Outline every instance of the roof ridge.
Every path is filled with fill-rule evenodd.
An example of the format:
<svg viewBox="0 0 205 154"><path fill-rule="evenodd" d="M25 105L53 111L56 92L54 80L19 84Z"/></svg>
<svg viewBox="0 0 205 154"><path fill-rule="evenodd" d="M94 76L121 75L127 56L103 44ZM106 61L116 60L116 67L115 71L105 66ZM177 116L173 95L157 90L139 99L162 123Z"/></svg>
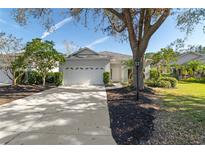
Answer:
<svg viewBox="0 0 205 154"><path fill-rule="evenodd" d="M109 53L122 55L128 56L132 56L127 54L117 52L109 51L101 51L98 53Z"/></svg>

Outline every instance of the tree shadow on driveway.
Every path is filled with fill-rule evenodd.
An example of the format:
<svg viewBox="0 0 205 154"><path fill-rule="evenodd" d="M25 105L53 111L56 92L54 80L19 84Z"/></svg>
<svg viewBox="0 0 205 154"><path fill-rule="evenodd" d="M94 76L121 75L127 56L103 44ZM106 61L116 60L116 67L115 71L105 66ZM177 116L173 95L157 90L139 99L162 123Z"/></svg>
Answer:
<svg viewBox="0 0 205 154"><path fill-rule="evenodd" d="M11 103L0 106L0 144L18 144L16 145L25 144L36 144L38 145L45 144L53 145L60 144L115 144L111 134L109 122L109 116L106 101L106 93L104 87L100 88L75 89L73 88L60 87L38 93L28 97L11 102Z"/></svg>

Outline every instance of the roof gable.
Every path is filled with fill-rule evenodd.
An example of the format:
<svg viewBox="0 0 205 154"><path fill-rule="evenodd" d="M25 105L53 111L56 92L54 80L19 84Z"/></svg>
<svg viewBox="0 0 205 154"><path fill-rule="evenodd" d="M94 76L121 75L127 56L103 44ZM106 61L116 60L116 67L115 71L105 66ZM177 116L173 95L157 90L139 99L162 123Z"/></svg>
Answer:
<svg viewBox="0 0 205 154"><path fill-rule="evenodd" d="M108 59L107 58L106 56L103 56L92 50L86 47L85 48L81 48L76 52L68 56L69 59L91 59L89 58L94 59L92 58L97 59L103 59L101 58L106 59L104 58Z"/></svg>
<svg viewBox="0 0 205 154"><path fill-rule="evenodd" d="M77 56L90 55L99 55L99 54L92 50L88 48L81 48L76 52L75 52L68 57L73 56Z"/></svg>

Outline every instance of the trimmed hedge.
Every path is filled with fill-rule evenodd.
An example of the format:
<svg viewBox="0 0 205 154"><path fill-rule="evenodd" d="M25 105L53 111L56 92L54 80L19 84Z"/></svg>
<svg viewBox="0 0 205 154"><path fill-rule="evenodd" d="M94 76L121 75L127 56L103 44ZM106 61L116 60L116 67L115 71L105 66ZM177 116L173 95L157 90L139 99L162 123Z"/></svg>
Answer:
<svg viewBox="0 0 205 154"><path fill-rule="evenodd" d="M150 71L150 79L153 80L159 80L161 75L159 71L155 68L152 68Z"/></svg>
<svg viewBox="0 0 205 154"><path fill-rule="evenodd" d="M63 73L61 72L49 72L47 76L46 77L46 83L53 84L57 86L62 85L63 79ZM34 85L32 84L39 85L43 83L42 79L42 75L36 71L32 71L28 72L28 77L27 84ZM25 78L20 79L23 80L18 82L24 83Z"/></svg>
<svg viewBox="0 0 205 154"><path fill-rule="evenodd" d="M54 75L54 83L57 87L58 86L62 85L63 79L63 73L61 72L55 72Z"/></svg>
<svg viewBox="0 0 205 154"><path fill-rule="evenodd" d="M171 83L169 81L161 80L149 80L145 83L149 86L152 87L158 87L167 88L171 88Z"/></svg>
<svg viewBox="0 0 205 154"><path fill-rule="evenodd" d="M167 88L171 88L172 87L170 82L165 80L160 80L158 81L156 86L158 87Z"/></svg>
<svg viewBox="0 0 205 154"><path fill-rule="evenodd" d="M32 84L30 85L34 84L38 85L43 83L41 74L36 71L29 71L28 74L28 84Z"/></svg>
<svg viewBox="0 0 205 154"><path fill-rule="evenodd" d="M109 83L110 79L110 73L108 72L104 72L103 75L103 81L105 85Z"/></svg>
<svg viewBox="0 0 205 154"><path fill-rule="evenodd" d="M171 83L171 87L175 88L178 82L176 78L170 77L162 77L161 80L168 81Z"/></svg>

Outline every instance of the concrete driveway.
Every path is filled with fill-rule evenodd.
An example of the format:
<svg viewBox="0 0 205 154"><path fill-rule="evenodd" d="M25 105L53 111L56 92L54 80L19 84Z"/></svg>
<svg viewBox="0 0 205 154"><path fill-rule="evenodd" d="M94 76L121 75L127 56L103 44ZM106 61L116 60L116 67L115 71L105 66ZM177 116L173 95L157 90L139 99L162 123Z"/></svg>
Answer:
<svg viewBox="0 0 205 154"><path fill-rule="evenodd" d="M76 86L71 87L61 87L52 89L21 99L14 101L11 103L0 106L0 144L38 144L92 144L116 144L111 134L109 115L106 102L107 100L105 87L97 86L88 86L84 87Z"/></svg>

